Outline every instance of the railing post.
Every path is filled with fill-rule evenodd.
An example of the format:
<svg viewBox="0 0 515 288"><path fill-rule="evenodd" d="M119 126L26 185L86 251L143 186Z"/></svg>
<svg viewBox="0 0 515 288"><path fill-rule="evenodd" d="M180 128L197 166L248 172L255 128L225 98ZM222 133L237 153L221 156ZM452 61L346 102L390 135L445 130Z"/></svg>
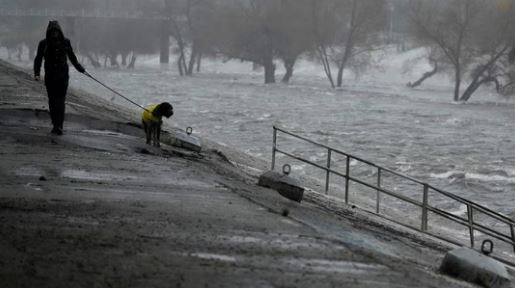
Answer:
<svg viewBox="0 0 515 288"><path fill-rule="evenodd" d="M380 210L380 199L381 193L379 189L377 191L377 192L376 213L379 214ZM381 167L378 167L377 178L377 188L382 188L381 187L381 174L382 170Z"/></svg>
<svg viewBox="0 0 515 288"><path fill-rule="evenodd" d="M473 213L473 207L470 206L470 204L467 204L467 213L468 217L470 238L471 248L474 248L474 231L473 224L474 226Z"/></svg>
<svg viewBox="0 0 515 288"><path fill-rule="evenodd" d="M327 196L329 189L330 172L331 164L331 160L332 150L330 149L328 149L327 166L326 177L326 181L325 192Z"/></svg>
<svg viewBox="0 0 515 288"><path fill-rule="evenodd" d="M272 163L271 170L274 170L275 166L276 150L277 133L277 129L274 125L273 128L273 144L272 159Z"/></svg>
<svg viewBox="0 0 515 288"><path fill-rule="evenodd" d="M515 228L513 224L510 224L511 235L512 237L512 242L514 242L515 243ZM515 245L514 243L513 246L514 252L515 254Z"/></svg>
<svg viewBox="0 0 515 288"><path fill-rule="evenodd" d="M423 191L423 198L422 211L422 215L421 219L422 221L421 226L421 230L425 232L428 228L428 207L427 209L428 203L428 188L429 188L427 184L424 184Z"/></svg>
<svg viewBox="0 0 515 288"><path fill-rule="evenodd" d="M346 162L346 169L345 192L345 203L348 204L349 194L349 180L350 174L350 157L351 156L347 155Z"/></svg>

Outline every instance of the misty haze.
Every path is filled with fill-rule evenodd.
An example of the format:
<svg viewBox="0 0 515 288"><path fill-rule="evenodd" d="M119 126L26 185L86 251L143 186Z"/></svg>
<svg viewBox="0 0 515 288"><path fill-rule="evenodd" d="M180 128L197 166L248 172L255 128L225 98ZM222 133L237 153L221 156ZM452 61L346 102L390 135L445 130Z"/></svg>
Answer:
<svg viewBox="0 0 515 288"><path fill-rule="evenodd" d="M0 77L0 112L0 130L9 131L1 142L0 163L0 220L0 235L13 235L0 242L0 248L8 251L0 261L0 286L5 287L170 287L330 287L354 283L353 287L459 287L463 284L422 276L410 270L411 260L422 270L436 271L444 252L458 246L481 248L482 240L493 239L495 257L515 266L515 104L515 0L0 0L0 69L22 78L12 83ZM35 81L35 61L42 40L49 42L49 21L57 20L78 61L78 67L68 53L69 75L65 121L56 132L54 115L44 120L13 120L27 111L47 112L51 90L44 60L41 66L41 81ZM301 204L261 199L261 191L243 188L272 167L281 171L284 164L292 165L290 176L302 182L306 199ZM162 149L146 145L140 117L153 104L172 103L174 116L163 119ZM338 216L353 229L364 230L368 236L346 236L310 206L322 205L324 213ZM374 260L352 249L367 249L372 245L389 257L401 253L398 267ZM202 153L174 146L174 132L202 143ZM349 258L332 258L332 244L298 236L315 232L338 240L335 250ZM38 162L70 169L56 173L57 185ZM432 240L397 240L405 233L419 233ZM62 260L59 246L86 261ZM25 158L17 144L44 150ZM75 263L58 278L44 274L65 267L62 263ZM84 155L73 160L45 155L45 145L58 156ZM239 172L222 172L209 161L220 162ZM16 186L41 189L31 194L17 194ZM376 227L395 227L379 231L367 218L382 215ZM217 191L185 200L190 191ZM245 174L235 187L223 179ZM59 226L78 230L65 237L59 233ZM354 269L373 275L361 283ZM384 247L377 233L396 240ZM56 208L53 201L73 201L69 206ZM118 267L104 277L102 265ZM31 214L36 210L44 220L27 220ZM159 195L173 192L182 191L177 199ZM127 188L122 196L104 196L104 189L113 195ZM412 241L418 244L406 250L403 241ZM54 219L79 225L71 228ZM94 254L115 256L103 258L93 259ZM39 55L49 57L44 46ZM317 273L333 279L327 283ZM72 191L77 182L86 185ZM49 240L40 245L37 236ZM400 282L403 273L413 274ZM360 263L352 269L346 263ZM193 134L183 132L191 126Z"/></svg>

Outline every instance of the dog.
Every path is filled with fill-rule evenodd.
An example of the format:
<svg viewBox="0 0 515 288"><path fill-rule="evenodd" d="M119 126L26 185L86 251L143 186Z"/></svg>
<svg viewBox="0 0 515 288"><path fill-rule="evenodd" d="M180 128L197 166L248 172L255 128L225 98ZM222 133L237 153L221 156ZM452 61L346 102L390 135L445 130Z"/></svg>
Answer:
<svg viewBox="0 0 515 288"><path fill-rule="evenodd" d="M164 103L149 106L145 108L145 110L142 114L142 125L146 135L146 142L148 145L152 145L156 147L160 147L160 138L162 122L162 117L170 118L174 114L174 110L172 105L167 102L162 102Z"/></svg>

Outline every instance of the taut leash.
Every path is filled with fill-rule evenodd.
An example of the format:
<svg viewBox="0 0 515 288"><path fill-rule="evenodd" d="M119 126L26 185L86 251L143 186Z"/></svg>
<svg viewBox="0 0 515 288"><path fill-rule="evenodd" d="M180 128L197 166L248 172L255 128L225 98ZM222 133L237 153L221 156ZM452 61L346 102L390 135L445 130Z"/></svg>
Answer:
<svg viewBox="0 0 515 288"><path fill-rule="evenodd" d="M112 92L121 97L129 102L146 111L150 113L151 113L149 110L133 101L115 90L111 88L105 84L98 80L90 74L88 72L84 72L84 74L96 82Z"/></svg>

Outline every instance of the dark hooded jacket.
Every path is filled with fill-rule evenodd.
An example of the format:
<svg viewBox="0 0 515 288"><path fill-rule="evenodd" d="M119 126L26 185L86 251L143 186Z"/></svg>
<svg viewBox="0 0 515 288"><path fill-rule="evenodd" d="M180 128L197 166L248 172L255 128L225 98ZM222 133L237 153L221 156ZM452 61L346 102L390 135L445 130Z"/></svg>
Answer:
<svg viewBox="0 0 515 288"><path fill-rule="evenodd" d="M41 40L38 46L37 53L34 63L34 75L39 76L43 58L45 62L44 66L45 70L45 82L66 81L69 79L69 70L67 60L69 59L70 61L79 72L83 73L85 70L80 63L79 63L70 43L69 39L65 38L61 28L57 21L50 21L47 30L45 39ZM53 31L57 31L58 37L52 37L51 34Z"/></svg>

